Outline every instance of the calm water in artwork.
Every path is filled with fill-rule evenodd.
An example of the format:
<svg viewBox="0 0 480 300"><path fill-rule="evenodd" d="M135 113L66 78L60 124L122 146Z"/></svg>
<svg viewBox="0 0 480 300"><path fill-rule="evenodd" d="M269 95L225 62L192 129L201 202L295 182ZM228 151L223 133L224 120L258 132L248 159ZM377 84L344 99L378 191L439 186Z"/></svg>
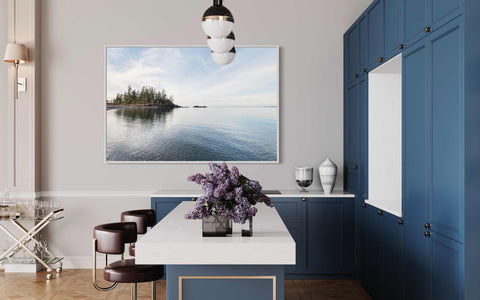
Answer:
<svg viewBox="0 0 480 300"><path fill-rule="evenodd" d="M278 107L209 107L207 108L126 108L108 109L107 114L107 161L277 161L277 129Z"/></svg>

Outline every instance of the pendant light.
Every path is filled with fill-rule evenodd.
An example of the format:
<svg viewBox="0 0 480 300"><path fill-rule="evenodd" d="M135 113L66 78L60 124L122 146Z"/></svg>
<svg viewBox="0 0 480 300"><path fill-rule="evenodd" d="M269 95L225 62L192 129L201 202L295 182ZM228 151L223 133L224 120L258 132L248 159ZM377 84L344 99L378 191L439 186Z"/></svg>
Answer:
<svg viewBox="0 0 480 300"><path fill-rule="evenodd" d="M218 53L211 51L211 54L212 58L217 64L222 65L227 65L231 63L234 59L236 55L236 51L234 47L228 52L224 53Z"/></svg>
<svg viewBox="0 0 480 300"><path fill-rule="evenodd" d="M227 37L221 38L212 38L208 35L207 40L208 45L211 50L212 51L216 53L224 53L228 52L233 48L235 39L235 35L232 31Z"/></svg>
<svg viewBox="0 0 480 300"><path fill-rule="evenodd" d="M18 70L19 64L27 63L28 61L27 47L25 45L16 43L16 1L14 1L14 32L13 36L14 40L13 43L6 44L7 45L4 57L4 61L8 63L13 63L15 68L14 83L14 97L18 100Z"/></svg>
<svg viewBox="0 0 480 300"><path fill-rule="evenodd" d="M202 19L202 27L205 33L212 38L218 39L220 38L224 38L230 34L233 29L234 19L232 13L224 6L222 0L213 0L213 6L209 7L205 12Z"/></svg>

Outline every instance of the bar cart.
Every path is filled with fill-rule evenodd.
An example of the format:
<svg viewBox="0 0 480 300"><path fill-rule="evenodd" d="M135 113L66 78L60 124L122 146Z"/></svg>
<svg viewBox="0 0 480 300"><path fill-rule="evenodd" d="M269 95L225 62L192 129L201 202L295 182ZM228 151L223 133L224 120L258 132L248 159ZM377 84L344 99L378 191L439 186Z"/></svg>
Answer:
<svg viewBox="0 0 480 300"><path fill-rule="evenodd" d="M46 244L40 242L36 237L46 226L53 222L63 219L64 217L60 215L64 210L63 208L57 208L45 214L44 218L38 217L34 217L15 215L7 219L0 219L0 227L14 242L0 257L0 262L8 262L18 251L23 250L31 256L47 269L46 279L50 280L52 277L53 268L58 273L62 272L63 262L62 264L63 257L58 257L51 253ZM12 223L19 231L21 233L16 235L7 229L6 223ZM19 222L23 220L35 221L32 228L28 229ZM48 255L44 257L39 257L35 251L41 250ZM36 246L35 249L31 245Z"/></svg>

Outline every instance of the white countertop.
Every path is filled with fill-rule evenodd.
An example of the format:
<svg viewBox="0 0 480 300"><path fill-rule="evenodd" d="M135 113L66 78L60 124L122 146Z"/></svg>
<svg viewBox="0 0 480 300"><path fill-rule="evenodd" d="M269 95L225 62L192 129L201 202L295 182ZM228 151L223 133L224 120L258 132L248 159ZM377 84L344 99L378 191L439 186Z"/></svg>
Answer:
<svg viewBox="0 0 480 300"><path fill-rule="evenodd" d="M240 233L241 229L240 224L233 223L233 236L221 237L202 237L202 220L185 220L184 215L193 208L196 202L188 201L183 201L175 209L136 242L136 264L194 265L295 265L295 242L288 231L275 208L268 207L262 203L255 205L258 209L257 215L253 219L253 237L242 237Z"/></svg>
<svg viewBox="0 0 480 300"><path fill-rule="evenodd" d="M263 191L271 198L279 197L277 198L286 197L290 197L313 198L353 198L356 196L354 194L343 191L334 190L331 194L327 194L320 190L308 190L308 192L301 192L298 190L278 190L280 194L269 193L267 189ZM152 194L151 197L198 197L204 194L201 190L161 190Z"/></svg>

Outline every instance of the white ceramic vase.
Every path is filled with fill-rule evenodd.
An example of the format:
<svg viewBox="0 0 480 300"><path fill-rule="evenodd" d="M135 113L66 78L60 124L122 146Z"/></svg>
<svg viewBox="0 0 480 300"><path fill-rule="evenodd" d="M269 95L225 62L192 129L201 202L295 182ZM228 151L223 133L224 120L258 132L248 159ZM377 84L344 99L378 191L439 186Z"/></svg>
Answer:
<svg viewBox="0 0 480 300"><path fill-rule="evenodd" d="M337 167L331 160L327 158L319 167L319 173L321 181L322 186L325 194L330 194L333 190L335 184L337 173Z"/></svg>

